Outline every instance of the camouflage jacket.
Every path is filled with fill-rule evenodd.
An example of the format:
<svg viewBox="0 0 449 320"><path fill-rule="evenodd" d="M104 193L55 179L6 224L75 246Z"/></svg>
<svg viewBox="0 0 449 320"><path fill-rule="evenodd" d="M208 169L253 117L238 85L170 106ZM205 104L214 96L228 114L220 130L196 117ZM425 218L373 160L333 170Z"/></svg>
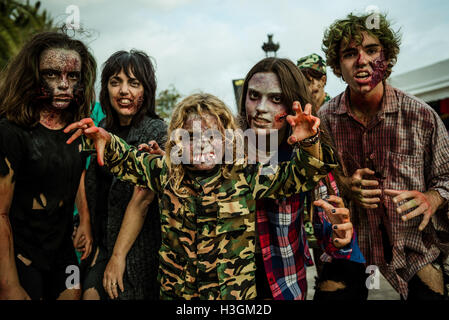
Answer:
<svg viewBox="0 0 449 320"><path fill-rule="evenodd" d="M162 243L159 252L160 263L159 272L162 299L252 299L256 298L255 275L255 210L256 200L265 197L274 198L286 196L313 189L317 182L337 165L330 147L323 145L323 162L299 149L291 161L282 162L269 174L260 175L262 164L248 164L242 161L233 165L230 179L223 178L220 168L209 176L193 176L186 173L182 184L189 189L190 195L184 198L176 196L168 182L169 176L165 158L138 151L135 147L128 146L124 140L112 135L112 139L105 151L105 163L118 178L151 189L157 193L159 203L162 237Z"/></svg>

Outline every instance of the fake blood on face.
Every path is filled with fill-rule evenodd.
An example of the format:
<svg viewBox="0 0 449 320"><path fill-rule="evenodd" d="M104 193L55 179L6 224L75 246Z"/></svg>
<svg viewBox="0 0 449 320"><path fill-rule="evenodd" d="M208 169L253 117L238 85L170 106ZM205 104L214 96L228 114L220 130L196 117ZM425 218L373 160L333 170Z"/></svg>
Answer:
<svg viewBox="0 0 449 320"><path fill-rule="evenodd" d="M371 69L372 67L373 72L371 77L370 86L372 88L376 87L378 83L382 81L386 72L387 68L387 61L385 60L385 56L383 50L382 50L379 56L371 62L370 63Z"/></svg>
<svg viewBox="0 0 449 320"><path fill-rule="evenodd" d="M288 114L284 112L275 116L275 121L279 122L285 119L287 119L285 118L289 115Z"/></svg>
<svg viewBox="0 0 449 320"><path fill-rule="evenodd" d="M58 48L51 48L42 52L39 64L39 70L42 84L41 87L41 91L36 100L48 100L48 105L57 109L64 109L69 106L74 97L76 87L79 86L79 82L81 75L81 59L77 51Z"/></svg>

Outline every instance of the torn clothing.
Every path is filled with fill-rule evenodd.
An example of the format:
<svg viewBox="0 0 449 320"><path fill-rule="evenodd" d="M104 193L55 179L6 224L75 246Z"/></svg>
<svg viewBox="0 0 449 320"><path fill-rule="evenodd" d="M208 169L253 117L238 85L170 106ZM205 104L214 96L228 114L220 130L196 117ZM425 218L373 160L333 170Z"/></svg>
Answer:
<svg viewBox="0 0 449 320"><path fill-rule="evenodd" d="M58 251L58 255L49 270L39 268L32 260L31 265L26 265L22 260L17 257L20 253L15 252L16 259L15 260L17 270L20 284L30 297L33 300L56 300L62 292L68 289L67 285L71 286L78 284L79 286L80 275L78 267L78 262L72 243L68 243ZM68 269L69 265L72 267Z"/></svg>
<svg viewBox="0 0 449 320"><path fill-rule="evenodd" d="M73 216L74 204L82 173L85 167L86 157L78 142L67 144L66 142L70 135L65 133L61 130L51 130L39 124L31 128L23 128L3 118L0 122L0 163L0 167L4 169L5 157L9 161L14 172L15 190L9 214L12 229L15 252L19 252L32 261L33 265L43 270L50 270L55 262L64 243L71 242L71 237L73 230ZM2 169L1 175L6 175Z"/></svg>

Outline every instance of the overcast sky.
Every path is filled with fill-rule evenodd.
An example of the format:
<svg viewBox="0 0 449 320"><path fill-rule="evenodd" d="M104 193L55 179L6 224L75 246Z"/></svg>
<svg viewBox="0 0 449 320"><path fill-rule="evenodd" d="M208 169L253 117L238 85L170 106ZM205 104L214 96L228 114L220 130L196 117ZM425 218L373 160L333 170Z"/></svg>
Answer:
<svg viewBox="0 0 449 320"><path fill-rule="evenodd" d="M281 44L276 56L292 59L295 63L298 58L314 52L323 55L321 48L323 32L334 20L345 17L349 12L364 13L367 7L376 6L389 17L395 30L400 29L402 34L401 51L392 76L449 58L449 1L443 0L397 0L393 1L337 0L292 1L286 0L267 1L257 0L98 0L42 0L42 6L58 24L67 21L66 8L72 4L79 8L81 26L90 32L90 37L82 36L91 49L100 66L114 51L136 49L144 51L154 59L158 84L158 92L173 84L183 96L199 91L211 93L224 100L231 109L236 110L232 80L244 77L251 67L266 55L260 47L267 39L267 34L272 32L274 42ZM346 86L328 70L328 83L326 90L332 96L339 94Z"/></svg>

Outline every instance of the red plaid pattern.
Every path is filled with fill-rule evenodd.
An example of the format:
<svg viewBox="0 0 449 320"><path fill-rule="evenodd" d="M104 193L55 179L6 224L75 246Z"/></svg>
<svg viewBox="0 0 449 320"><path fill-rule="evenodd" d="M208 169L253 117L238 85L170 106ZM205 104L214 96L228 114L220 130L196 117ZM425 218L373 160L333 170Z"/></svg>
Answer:
<svg viewBox="0 0 449 320"><path fill-rule="evenodd" d="M350 111L348 100L349 88L320 108L321 128L328 131L334 140L345 175L350 176L358 169L367 167L381 174L379 181L381 189L416 190L423 192L433 189L438 191L444 199L449 200L449 136L438 114L429 106L420 100L386 84L380 112L365 128ZM353 222L358 235L359 245L368 263L378 266L385 277L399 293L406 297L408 292L407 281L423 266L435 260L440 252L436 245L438 241L434 228L448 230L448 212L434 214L432 222L421 232L417 230L421 220L420 216L404 223L396 210L397 206L392 201L390 197L382 196L382 204L376 210L366 210L352 205ZM384 247L392 248L392 260L387 262L384 256ZM382 237L379 227L383 221L388 237Z"/></svg>

